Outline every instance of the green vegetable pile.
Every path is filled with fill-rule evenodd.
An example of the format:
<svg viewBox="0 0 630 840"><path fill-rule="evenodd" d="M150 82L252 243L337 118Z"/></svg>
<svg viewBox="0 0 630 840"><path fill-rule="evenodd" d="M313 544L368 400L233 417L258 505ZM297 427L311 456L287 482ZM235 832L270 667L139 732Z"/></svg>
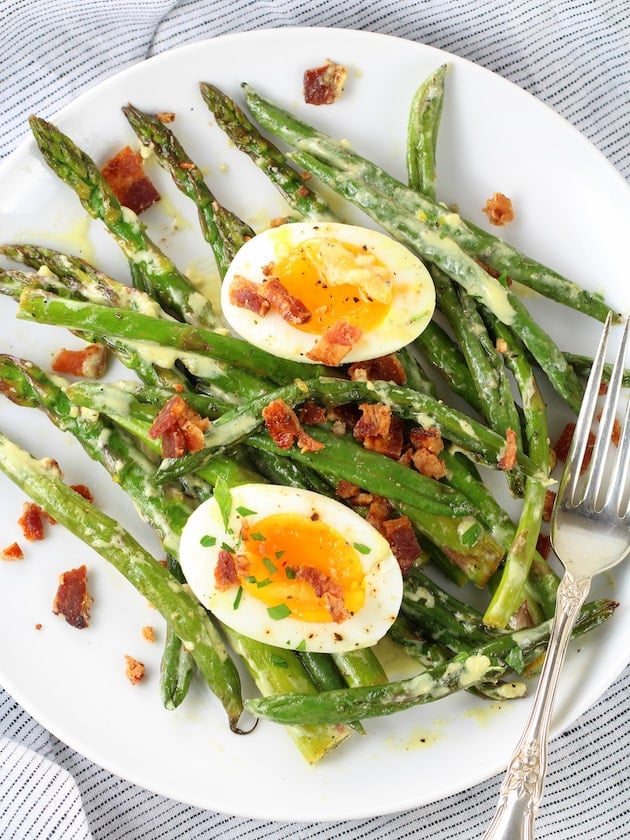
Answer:
<svg viewBox="0 0 630 840"><path fill-rule="evenodd" d="M90 157L50 123L33 116L31 128L44 160L77 196L90 217L101 220L128 259L133 285L121 284L81 259L32 244L4 244L0 254L26 268L0 270L0 291L18 301L18 318L65 327L85 340L105 345L134 376L114 384L89 381L66 383L26 360L0 354L0 391L15 404L41 409L57 427L72 435L129 495L141 516L154 526L169 561L164 566L114 521L66 486L48 460L38 461L0 433L0 468L45 510L114 565L162 614L168 627L161 672L162 702L171 709L183 702L195 669L222 703L235 733L244 709L285 725L308 762L314 762L362 726L360 720L432 701L461 690L504 701L525 691L512 675L532 674L545 651L554 610L557 575L537 550L551 458L545 405L537 382L543 374L571 411L578 412L590 361L563 353L532 318L506 278L602 321L610 310L604 301L464 219L435 198L435 147L444 92L444 66L422 84L411 105L407 148L408 185L398 181L342 143L304 123L243 84L245 102L256 123L291 149L286 155L275 146L230 98L208 83L200 91L220 128L279 188L296 220L341 220L302 176L305 171L359 209L424 260L434 280L438 304L436 316L415 343L397 353L406 375L405 383L350 381L343 371L276 358L227 333L222 317L148 235L145 225L120 203ZM201 501L240 483L263 480L333 495L341 479L387 499L410 520L424 551L405 580L402 610L390 632L391 641L419 664L416 677L390 681L373 649L328 655L276 649L218 625L190 594L178 564L179 537L190 514ZM326 446L315 452L279 448L264 427L262 409L276 397L295 408L310 399L326 407L381 401L406 423L435 425L445 441L446 478L438 481L358 444L349 433L336 435L327 425L309 427L309 434ZM166 124L130 105L122 109L139 139L197 208L200 226L222 278L235 254L254 231L214 198L200 171ZM201 451L166 460L149 431L161 407L176 393L211 422ZM520 518L514 522L484 485L478 467L498 469L509 432L517 438L517 461L505 474L512 495L522 498ZM489 593L483 614L436 584L444 575L459 586L469 583ZM602 599L584 606L574 632L581 634L609 619L616 604ZM235 657L244 663L264 696L243 701ZM467 404L472 414L454 409L436 396L436 379Z"/></svg>

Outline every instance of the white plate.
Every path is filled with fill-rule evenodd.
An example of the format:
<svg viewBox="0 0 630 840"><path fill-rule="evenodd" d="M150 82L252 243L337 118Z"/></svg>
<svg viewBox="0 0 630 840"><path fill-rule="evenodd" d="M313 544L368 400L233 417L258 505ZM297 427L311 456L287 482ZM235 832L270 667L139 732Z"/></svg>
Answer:
<svg viewBox="0 0 630 840"><path fill-rule="evenodd" d="M467 694L367 723L368 736L353 740L314 768L306 765L287 736L273 724L263 724L247 738L230 734L218 703L199 685L176 713L162 710L156 688L162 624L155 612L104 561L57 527L44 542L27 546L24 561L0 564L0 680L9 692L60 739L104 767L151 790L188 803L233 814L283 820L322 820L366 817L420 805L469 787L502 769L528 709L528 701L509 703L498 709ZM402 176L408 104L420 80L445 60L450 66L439 150L439 197L458 203L465 214L484 225L481 206L497 189L512 197L518 218L505 232L512 242L587 286L604 289L619 307L629 309L626 248L630 195L624 182L588 142L550 110L506 81L463 60L412 42L362 32L287 29L240 34L189 45L134 67L88 91L54 120L100 162L134 137L119 109L128 100L145 110L172 110L178 115L172 128L202 167L217 197L259 228L284 209L264 177L226 141L201 102L196 82L211 81L238 98L240 81L246 81L340 137L349 138L358 150ZM0 167L0 241L34 241L81 253L116 276L127 277L124 261L98 223L87 223L75 196L43 165L32 142L27 141ZM554 723L555 732L567 726L605 690L626 664L630 621L630 578L627 568L601 581L598 590L623 602L613 620L574 649L563 678ZM0 428L36 454L57 457L71 483L83 481L93 487L97 503L157 551L156 543L117 487L39 413L1 401ZM194 214L154 162L149 170L169 200L145 214L151 232L184 268L213 269L209 252L197 232ZM1 349L48 365L52 349L78 344L67 333L14 320L15 304L0 299ZM86 561L94 600L92 626L78 632L50 613L58 573ZM332 107L309 108L301 102L301 72L328 57L347 64L350 74L343 98ZM597 330L581 316L532 300L539 316L565 347L592 349ZM17 538L22 495L0 475L2 546ZM133 688L122 673L126 652L147 663L147 679ZM158 643L151 647L140 635L146 623L158 628Z"/></svg>

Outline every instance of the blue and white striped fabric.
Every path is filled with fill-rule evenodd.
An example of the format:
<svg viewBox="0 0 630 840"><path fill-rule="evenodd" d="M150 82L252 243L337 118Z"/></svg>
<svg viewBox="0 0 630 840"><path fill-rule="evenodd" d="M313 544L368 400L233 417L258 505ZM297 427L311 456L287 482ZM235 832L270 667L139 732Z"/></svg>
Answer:
<svg viewBox="0 0 630 840"><path fill-rule="evenodd" d="M630 19L627 0L440 0L330 0L323 4L299 0L126 0L0 0L0 157L9 153L26 133L26 117L33 112L49 117L80 92L130 64L187 42L236 31L284 26L326 26L368 30L399 36L445 49L499 73L550 105L590 139L626 178L630 177ZM341 823L279 824L227 816L182 805L123 781L70 750L36 722L0 688L0 836L5 840L158 840L264 838L272 840L291 838L434 838L438 840L471 840L482 835L492 812L498 791L498 778L429 806L399 815ZM568 840L630 837L630 668L626 670L598 703L552 744L545 800L537 826L540 837Z"/></svg>

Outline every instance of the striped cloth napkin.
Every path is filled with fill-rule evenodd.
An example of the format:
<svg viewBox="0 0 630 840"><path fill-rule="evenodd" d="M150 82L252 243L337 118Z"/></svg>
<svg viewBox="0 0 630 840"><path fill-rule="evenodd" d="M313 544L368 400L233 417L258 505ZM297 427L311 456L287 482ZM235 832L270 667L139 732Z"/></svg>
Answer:
<svg viewBox="0 0 630 840"><path fill-rule="evenodd" d="M367 30L395 35L442 48L500 73L550 105L588 137L624 176L630 177L630 19L627 0L608 0L596 3L583 0L409 0L329 0L325 3L237 0L116 0L2 0L0 7L0 157L9 153L26 133L26 117L33 112L49 117L83 90L128 65L181 44L235 31L284 26L325 26ZM289 838L393 838L430 837L436 840L467 840L481 836L495 806L499 777L434 804L402 814L338 823L281 824L227 816L186 806L141 789L96 766L53 737L0 688L0 836L5 840L180 840L201 838L285 840ZM544 807L537 823L538 836L566 840L630 838L630 727L629 723L630 669L626 670L597 704L552 744Z"/></svg>

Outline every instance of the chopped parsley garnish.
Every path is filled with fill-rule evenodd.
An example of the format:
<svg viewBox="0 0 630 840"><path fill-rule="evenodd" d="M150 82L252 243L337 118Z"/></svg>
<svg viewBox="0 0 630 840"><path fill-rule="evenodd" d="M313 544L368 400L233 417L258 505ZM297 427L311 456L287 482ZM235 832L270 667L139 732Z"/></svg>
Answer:
<svg viewBox="0 0 630 840"><path fill-rule="evenodd" d="M264 579L256 582L257 588L262 588L272 584L272 580L270 578L266 578Z"/></svg>
<svg viewBox="0 0 630 840"><path fill-rule="evenodd" d="M264 566L265 566L270 573L270 574L274 574L277 572L277 568L274 564L269 558L265 557L262 561Z"/></svg>
<svg viewBox="0 0 630 840"><path fill-rule="evenodd" d="M216 500L221 514L224 525L227 529L232 507L232 495L228 483L222 478L218 478L214 487L214 497Z"/></svg>
<svg viewBox="0 0 630 840"><path fill-rule="evenodd" d="M243 506L240 506L236 508L236 509L239 514L244 517L246 516L255 515L257 511L254 511Z"/></svg>
<svg viewBox="0 0 630 840"><path fill-rule="evenodd" d="M280 620L286 618L291 614L290 608L286 604L282 603L271 607L270 606L267 610L269 617L274 620Z"/></svg>
<svg viewBox="0 0 630 840"><path fill-rule="evenodd" d="M207 534L200 539L200 544L204 547L212 547L217 544L217 537Z"/></svg>
<svg viewBox="0 0 630 840"><path fill-rule="evenodd" d="M271 654L270 660L272 664L278 667L288 669L288 664L285 658L278 654Z"/></svg>
<svg viewBox="0 0 630 840"><path fill-rule="evenodd" d="M242 586L239 586L233 604L233 608L234 610L238 609L238 608L240 604L243 592Z"/></svg>
<svg viewBox="0 0 630 840"><path fill-rule="evenodd" d="M289 566L285 567L285 572L287 579L288 579L292 580L296 578L296 573L295 571L292 567Z"/></svg>
<svg viewBox="0 0 630 840"><path fill-rule="evenodd" d="M235 551L234 547L224 542L221 543L221 548L224 550L229 552L230 553L234 555Z"/></svg>
<svg viewBox="0 0 630 840"><path fill-rule="evenodd" d="M275 558L279 560L284 555L285 551L284 550L280 550L276 552L275 553Z"/></svg>
<svg viewBox="0 0 630 840"><path fill-rule="evenodd" d="M368 546L360 543L353 543L353 546L358 553L365 555L370 553L372 549Z"/></svg>
<svg viewBox="0 0 630 840"><path fill-rule="evenodd" d="M253 532L249 534L250 538L257 541L265 541L266 537L262 533L258 532Z"/></svg>
<svg viewBox="0 0 630 840"><path fill-rule="evenodd" d="M298 651L305 651L306 649L306 642L303 638L296 647L295 649Z"/></svg>

